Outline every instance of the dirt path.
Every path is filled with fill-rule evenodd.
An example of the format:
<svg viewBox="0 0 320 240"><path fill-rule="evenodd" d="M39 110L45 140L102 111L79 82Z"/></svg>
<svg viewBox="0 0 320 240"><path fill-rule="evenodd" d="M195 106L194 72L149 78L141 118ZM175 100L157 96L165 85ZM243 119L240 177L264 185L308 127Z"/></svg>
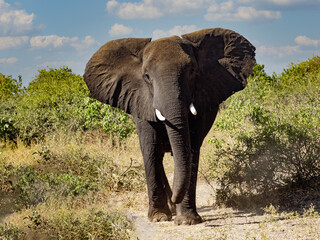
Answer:
<svg viewBox="0 0 320 240"><path fill-rule="evenodd" d="M211 186L204 182L199 182L197 190L197 199L198 211L205 221L200 224L192 226L175 226L173 222L150 223L146 216L146 211L141 211L133 212L131 216L136 228L137 239L142 240L175 239L179 240L186 239L214 239L218 240L227 239L261 239L265 240L274 239L296 239L302 239L315 240L320 239L320 218L318 213L310 213L303 216L294 216L294 213L279 213L275 210L267 214L253 212L239 211L228 208L222 208L218 209L213 207L214 191Z"/></svg>

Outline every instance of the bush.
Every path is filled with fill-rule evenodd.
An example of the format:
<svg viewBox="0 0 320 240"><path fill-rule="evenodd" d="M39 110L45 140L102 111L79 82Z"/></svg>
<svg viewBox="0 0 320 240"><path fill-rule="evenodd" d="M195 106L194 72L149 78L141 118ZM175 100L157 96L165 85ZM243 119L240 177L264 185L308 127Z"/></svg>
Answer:
<svg viewBox="0 0 320 240"><path fill-rule="evenodd" d="M81 148L75 147L69 147L64 151L56 152L52 152L50 157L45 163L50 168L61 173L71 173L77 176L80 176L84 179L96 184L97 188L121 191L139 190L144 189L145 183L144 172L142 168L132 166L132 164L124 171L111 159L105 156L91 152L90 153ZM48 154L44 154L46 157Z"/></svg>
<svg viewBox="0 0 320 240"><path fill-rule="evenodd" d="M0 239L11 240L17 240L22 239L25 235L20 229L12 225L8 224L3 224L5 225L0 225Z"/></svg>
<svg viewBox="0 0 320 240"><path fill-rule="evenodd" d="M127 220L125 216L119 213L108 213L92 210L84 214L78 214L74 212L58 211L55 217L50 218L42 216L40 212L35 211L25 219L29 219L28 228L30 229L35 233L45 235L50 239L106 239L115 240L130 239L131 230L133 229L132 223Z"/></svg>
<svg viewBox="0 0 320 240"><path fill-rule="evenodd" d="M255 67L254 73L248 80L248 85L246 89L231 97L226 103L214 126L215 130L230 138L223 140L217 136L208 140L217 151L211 160L211 177L219 182L221 188L217 191L217 202L221 204L239 205L244 204L250 205L257 196L265 200L270 193L283 187L306 187L320 179L320 99L320 74L320 65L319 56L304 63L293 65L281 75L269 77L264 72L261 66ZM301 77L314 80L307 82L301 79Z"/></svg>
<svg viewBox="0 0 320 240"><path fill-rule="evenodd" d="M107 213L103 211L90 210L80 214L78 212L57 210L56 214L49 217L37 211L33 211L30 215L24 218L24 223L26 228L18 228L17 226L5 224L0 226L0 239L21 239L33 239L37 238L42 239L87 239L105 239L116 240L131 239L133 227L132 223L121 213Z"/></svg>
<svg viewBox="0 0 320 240"><path fill-rule="evenodd" d="M132 117L121 110L116 108L114 108L109 105L103 104L91 98L88 97L84 99L84 107L78 109L78 115L81 116L80 118L84 119L84 126L88 129L93 129L101 127L107 133L114 137L115 136L122 140L126 139L130 134L135 132L135 125Z"/></svg>
<svg viewBox="0 0 320 240"><path fill-rule="evenodd" d="M60 130L71 132L90 130L101 128L112 136L115 136L122 140L126 138L135 131L135 126L131 117L120 110L101 103L89 97L89 92L82 77L73 73L70 68L65 67L58 69L41 69L38 74L25 90L21 88L21 78L17 81L8 76L0 75L0 140L6 140L13 141L18 137L28 144L32 141L42 141L47 134ZM1 85L2 82L7 83Z"/></svg>
<svg viewBox="0 0 320 240"><path fill-rule="evenodd" d="M26 90L26 94L20 97L20 101L17 105L16 109L15 124L16 128L19 129L19 137L24 141L29 142L32 140L42 140L46 134L54 131L60 128L64 128L72 131L80 129L83 124L80 119L75 118L77 109L81 106L83 99L89 95L89 93L81 76L72 73L71 69L63 67L59 69L39 70L39 74L35 78L29 85Z"/></svg>
<svg viewBox="0 0 320 240"><path fill-rule="evenodd" d="M31 166L29 166L19 170L17 174L18 180L15 186L15 190L19 193L19 197L20 203L26 206L36 205L42 202L44 202L50 198L63 197L67 197L69 196L74 197L80 195L84 195L91 191L97 191L97 187L95 183L81 176L74 175L70 173L69 174L63 173L43 173Z"/></svg>
<svg viewBox="0 0 320 240"><path fill-rule="evenodd" d="M18 135L18 131L15 127L14 125L14 121L10 118L2 117L0 117L0 140L5 141L15 141Z"/></svg>
<svg viewBox="0 0 320 240"><path fill-rule="evenodd" d="M0 141L14 141L17 137L18 131L14 125L14 121L13 119L14 115L15 103L19 95L23 94L24 90L22 87L22 80L20 75L18 80L13 79L12 76L5 76L0 73Z"/></svg>
<svg viewBox="0 0 320 240"><path fill-rule="evenodd" d="M136 166L132 166L132 162L125 170L108 157L96 152L90 152L82 147L72 146L54 151L50 150L47 146L43 146L40 150L33 153L34 156L32 161L37 161L38 165L16 166L6 163L0 154L0 191L8 192L9 191L14 192L18 199L18 205L27 206L33 206L51 199L83 196L100 191L129 191L133 190L137 191L145 188L145 180L143 168Z"/></svg>
<svg viewBox="0 0 320 240"><path fill-rule="evenodd" d="M22 93L24 89L23 90L22 83L22 79L20 75L18 79L18 80L12 78L12 76L6 76L0 73L0 101L7 100L7 99L20 94Z"/></svg>

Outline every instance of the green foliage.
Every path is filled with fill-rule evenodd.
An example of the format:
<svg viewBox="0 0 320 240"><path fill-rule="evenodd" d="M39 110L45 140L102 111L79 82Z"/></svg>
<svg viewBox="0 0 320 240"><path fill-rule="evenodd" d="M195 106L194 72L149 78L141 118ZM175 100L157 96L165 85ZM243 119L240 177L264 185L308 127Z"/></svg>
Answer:
<svg viewBox="0 0 320 240"><path fill-rule="evenodd" d="M132 118L121 110L116 108L113 108L108 105L104 105L103 109L102 110L102 115L103 113L104 117L102 120L102 126L104 131L109 132L114 135L119 137L121 140L126 139L129 135L135 131L135 126Z"/></svg>
<svg viewBox="0 0 320 240"><path fill-rule="evenodd" d="M320 68L320 56L314 56L314 57L298 64L291 63L287 69L284 69L283 73L279 75L279 87L284 88L294 89L295 87L295 90L308 88L308 90L312 89L312 85L314 84L318 85L317 82L319 82Z"/></svg>
<svg viewBox="0 0 320 240"><path fill-rule="evenodd" d="M82 78L78 75L73 74L70 69L65 67L60 69L42 69L33 81L31 82L26 90L26 94L22 96L16 108L15 125L19 130L19 137L27 142L33 139L43 139L46 134L55 131L56 129L63 128L71 130L81 129L82 124L81 119L75 118L77 109L81 106L83 99L89 95L89 93Z"/></svg>
<svg viewBox="0 0 320 240"><path fill-rule="evenodd" d="M10 164L5 164L0 154L0 191L14 191L19 197L19 205L28 206L36 205L47 200L56 198L84 196L91 192L96 192L100 190L125 191L138 190L145 189L145 180L143 168L139 167L133 167L132 164L125 170L122 169L109 158L98 153L91 153L79 147L71 146L63 151L52 151L47 146L43 146L39 151L33 153L40 167L30 166L15 167Z"/></svg>
<svg viewBox="0 0 320 240"><path fill-rule="evenodd" d="M319 56L314 58L302 63L293 65L281 75L269 77L263 70L263 66L256 65L253 74L248 80L248 87L239 93L232 96L225 104L221 113L214 126L216 131L230 138L224 139L217 137L208 140L217 151L211 160L211 176L218 181L221 187L217 193L217 202L234 205L250 204L250 199L254 199L258 196L264 200L272 192L283 187L307 187L313 182L320 178L320 92L320 65Z"/></svg>
<svg viewBox="0 0 320 240"><path fill-rule="evenodd" d="M72 211L65 211L59 210L51 217L46 216L38 211L33 211L31 215L25 217L24 220L26 228L19 228L11 224L0 225L0 239L11 239L13 240L32 239L36 236L40 237L40 239L84 239L82 240L91 239L104 239L117 240L130 239L131 233L133 229L132 223L121 213L107 213L103 211L95 211L93 209L83 214L78 214Z"/></svg>
<svg viewBox="0 0 320 240"><path fill-rule="evenodd" d="M8 191L12 190L12 181L11 177L15 175L16 173L16 169L10 164L4 164L1 154L1 151L0 154L0 191Z"/></svg>
<svg viewBox="0 0 320 240"><path fill-rule="evenodd" d="M48 239L106 239L115 240L130 239L130 234L133 227L131 222L128 221L125 216L119 213L107 213L100 211L91 210L88 213L79 215L74 213L74 212L58 211L55 217L51 218L47 218L42 215L39 212L35 211L29 216L24 219L29 220L28 224L28 228L34 232L39 234L46 235Z"/></svg>
<svg viewBox="0 0 320 240"><path fill-rule="evenodd" d="M0 80L6 84L0 85L1 89L0 104L0 140L6 140L13 141L18 137L27 143L43 140L45 136L58 130L62 130L70 132L91 130L101 128L112 136L117 136L122 140L128 137L131 133L135 131L135 127L132 118L121 110L110 107L90 98L88 90L82 77L73 73L70 68L65 67L58 69L41 69L35 78L24 91L21 87L21 78L17 81L8 76L0 75Z"/></svg>
<svg viewBox="0 0 320 240"><path fill-rule="evenodd" d="M22 79L20 75L18 79L18 80L12 78L12 76L6 76L0 73L0 101L2 101L7 99L11 97L19 94L23 92L22 83Z"/></svg>
<svg viewBox="0 0 320 240"><path fill-rule="evenodd" d="M50 198L61 197L84 195L91 191L96 191L97 188L95 183L93 183L89 180L82 177L71 174L55 173L48 173L44 174L32 167L29 166L19 171L19 178L15 187L15 189L19 194L19 202L24 205L27 206L35 205L44 202Z"/></svg>
<svg viewBox="0 0 320 240"><path fill-rule="evenodd" d="M108 133L112 136L117 136L121 140L126 139L131 133L135 132L135 126L132 117L125 113L121 110L99 102L91 98L88 97L84 99L84 108L78 109L78 114L84 121L84 126L88 129L93 129L101 126L103 130Z"/></svg>
<svg viewBox="0 0 320 240"><path fill-rule="evenodd" d="M24 233L18 228L10 224L6 224L0 225L0 239L11 240L18 240L24 237Z"/></svg>
<svg viewBox="0 0 320 240"><path fill-rule="evenodd" d="M18 80L12 79L12 77L3 75L0 72L0 140L5 141L10 140L8 141L13 141L17 138L18 131L14 125L14 121L13 119L14 115L15 101L17 101L17 97L25 91L22 87L22 80L20 75Z"/></svg>
<svg viewBox="0 0 320 240"><path fill-rule="evenodd" d="M56 152L51 152L51 158L42 164L46 164L60 173L71 173L77 176L80 176L88 180L92 183L94 183L101 188L118 191L125 190L140 190L144 188L145 184L144 172L142 168L138 168L130 166L124 173L117 164L108 157L99 155L99 153L88 152L80 148L74 147L70 147L66 151L54 153Z"/></svg>
<svg viewBox="0 0 320 240"><path fill-rule="evenodd" d="M18 130L14 127L14 123L12 119L10 118L0 117L0 140L5 141L9 140L10 141L15 141L15 138L16 140L18 134Z"/></svg>

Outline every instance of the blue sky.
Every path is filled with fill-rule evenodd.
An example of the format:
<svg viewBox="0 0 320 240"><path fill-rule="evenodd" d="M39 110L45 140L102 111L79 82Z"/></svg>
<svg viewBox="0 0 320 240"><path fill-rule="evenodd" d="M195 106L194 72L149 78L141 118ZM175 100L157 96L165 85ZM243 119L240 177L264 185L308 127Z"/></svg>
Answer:
<svg viewBox="0 0 320 240"><path fill-rule="evenodd" d="M274 72L279 73L291 62L299 62L320 54L320 0L160 0L93 0L0 0L0 74L11 75L15 78L20 74L25 86L33 79L39 69L49 67L57 68L63 66L69 66L74 72L82 75L87 61L91 56L102 44L113 39L131 37L150 37L154 39L174 35L179 35L201 29L219 27L231 29L243 35L257 47L256 56L257 62L265 65L266 70L270 75Z"/></svg>

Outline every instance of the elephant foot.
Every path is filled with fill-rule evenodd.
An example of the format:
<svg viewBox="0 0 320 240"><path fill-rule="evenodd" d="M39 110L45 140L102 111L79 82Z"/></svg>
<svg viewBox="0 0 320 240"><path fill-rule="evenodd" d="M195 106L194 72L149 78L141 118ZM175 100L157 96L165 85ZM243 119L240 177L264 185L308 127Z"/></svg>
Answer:
<svg viewBox="0 0 320 240"><path fill-rule="evenodd" d="M202 223L202 219L198 213L196 212L186 212L182 214L179 214L175 217L174 222L177 225L193 225L197 224Z"/></svg>
<svg viewBox="0 0 320 240"><path fill-rule="evenodd" d="M172 219L172 214L168 206L167 207L163 209L149 208L148 217L148 219L152 222L156 222L171 221Z"/></svg>

